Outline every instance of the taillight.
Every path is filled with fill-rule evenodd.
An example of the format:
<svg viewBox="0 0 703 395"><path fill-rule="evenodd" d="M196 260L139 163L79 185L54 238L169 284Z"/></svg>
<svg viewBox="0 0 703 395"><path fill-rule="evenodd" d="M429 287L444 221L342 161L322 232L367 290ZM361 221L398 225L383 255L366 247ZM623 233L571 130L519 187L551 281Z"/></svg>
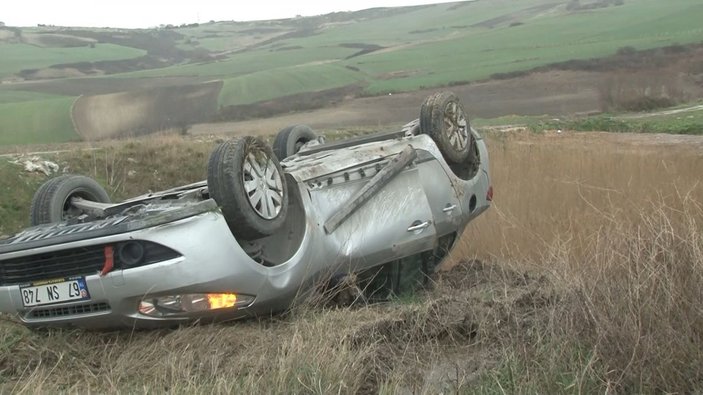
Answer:
<svg viewBox="0 0 703 395"><path fill-rule="evenodd" d="M487 202L488 201L492 201L493 199L493 187L491 186L489 186L486 197Z"/></svg>

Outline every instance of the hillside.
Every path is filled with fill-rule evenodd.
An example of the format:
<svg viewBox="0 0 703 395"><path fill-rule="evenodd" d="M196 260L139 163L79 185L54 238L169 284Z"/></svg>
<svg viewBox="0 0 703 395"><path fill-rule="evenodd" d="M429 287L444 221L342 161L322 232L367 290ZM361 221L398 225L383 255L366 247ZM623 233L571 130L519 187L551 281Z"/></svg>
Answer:
<svg viewBox="0 0 703 395"><path fill-rule="evenodd" d="M333 105L346 98L376 95L467 83L570 60L581 60L703 41L703 33L698 16L703 14L703 4L695 0L658 1L654 0L524 0L481 0L410 7L382 8L309 17L255 22L224 21L149 29L81 29L46 26L30 28L0 27L0 97L0 144L21 144L136 135L170 129L187 130L191 125L210 121L239 120ZM187 122L182 119L181 104L163 102L164 97L198 91L197 84L220 79L222 87L191 102L202 111L190 112ZM113 111L133 95L146 105L122 109L133 123L114 123ZM275 100L290 103L261 113L261 103ZM701 71L697 62L690 69ZM100 103L100 110L90 103ZM96 122L102 126L94 132Z"/></svg>

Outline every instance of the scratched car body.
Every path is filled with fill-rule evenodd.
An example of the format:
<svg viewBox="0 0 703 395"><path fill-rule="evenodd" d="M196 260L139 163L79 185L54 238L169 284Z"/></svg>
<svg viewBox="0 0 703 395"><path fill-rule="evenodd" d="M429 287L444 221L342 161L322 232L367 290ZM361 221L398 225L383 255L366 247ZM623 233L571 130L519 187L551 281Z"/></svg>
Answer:
<svg viewBox="0 0 703 395"><path fill-rule="evenodd" d="M143 195L117 204L106 202L85 177L63 176L48 182L37 193L32 204L32 227L0 242L0 311L14 314L29 327L74 326L93 328L172 326L196 320L228 320L282 311L306 290L314 289L323 279L350 273L366 273L411 257L436 257L438 261L449 250L467 224L489 207L492 196L488 170L488 153L482 137L470 127L456 96L445 92L433 95L422 105L420 118L395 131L327 144L305 127L295 126L282 130L272 149L261 146L262 140L246 137L218 145L209 161L208 180L160 192Z"/></svg>

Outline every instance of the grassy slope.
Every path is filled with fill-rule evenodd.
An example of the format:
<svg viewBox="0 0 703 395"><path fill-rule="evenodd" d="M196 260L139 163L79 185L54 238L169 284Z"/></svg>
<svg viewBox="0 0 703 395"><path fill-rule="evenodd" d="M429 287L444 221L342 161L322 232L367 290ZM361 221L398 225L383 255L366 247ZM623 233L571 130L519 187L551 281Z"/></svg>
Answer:
<svg viewBox="0 0 703 395"><path fill-rule="evenodd" d="M369 88L371 92L408 90L445 84L454 81L467 81L484 78L496 73L527 69L561 60L599 57L614 53L618 48L629 46L641 49L677 43L697 42L703 39L703 31L696 16L703 14L703 4L691 1L676 2L677 8L667 11L671 4L650 0L628 1L626 5L565 16L541 17L520 26L490 30L477 30L459 38L414 46L405 50L374 54L354 60L353 64L370 74L386 73L399 70L401 64L404 69L419 71L412 79L374 80Z"/></svg>
<svg viewBox="0 0 703 395"><path fill-rule="evenodd" d="M288 66L300 65L301 71L322 61L352 66L361 70L357 78L369 81L368 93L411 90L485 78L495 73L523 70L550 63L572 59L598 57L613 54L619 47L631 46L640 49L703 40L703 31L696 17L703 12L703 5L693 0L680 0L664 3L654 0L631 0L620 6L568 14L564 14L563 5L543 13L528 10L532 7L550 2L543 0L532 0L518 4L508 1L480 1L459 7L449 4L413 8L410 12L374 19L358 20L352 23L327 26L316 34L304 37L290 38L256 49L232 54L228 60L211 63L187 65L127 74L133 76L181 75L203 75L224 78L266 71L271 78L257 82L255 89L264 92L291 92L297 90L297 75L291 75ZM471 25L516 12L521 15L514 18L524 24L510 28L506 22L492 28ZM357 49L340 47L340 44L367 44L384 46L390 49L348 59ZM233 89L236 85L228 84L221 97L245 96ZM311 81L308 90L313 91L330 87L326 82L319 85ZM328 76L321 75L323 80L334 80L338 70L330 67ZM387 78L393 72L409 72L411 77ZM256 101L240 98L239 103L244 104ZM340 79L338 86L347 85L348 79ZM227 41L225 36L211 39ZM293 48L286 50L276 50L280 47ZM203 34L201 26L196 34Z"/></svg>
<svg viewBox="0 0 703 395"><path fill-rule="evenodd" d="M0 104L11 103L16 103L29 101L33 101L56 98L62 97L60 95L56 95L36 92L28 91L2 90L0 90Z"/></svg>
<svg viewBox="0 0 703 395"><path fill-rule="evenodd" d="M220 95L219 105L223 106L230 105L247 104L292 94L332 88L351 84L364 80L358 73L334 64L318 64L309 66L293 66L247 74L239 77L226 79Z"/></svg>
<svg viewBox="0 0 703 395"><path fill-rule="evenodd" d="M112 44L95 44L94 49L88 46L68 48L45 48L24 44L0 43L0 53L2 53L2 60L0 60L0 78L5 77L25 69L40 69L56 64L89 61L112 60L132 58L144 55L146 51Z"/></svg>
<svg viewBox="0 0 703 395"><path fill-rule="evenodd" d="M271 45L260 50L233 54L230 61L172 68L163 71L170 75L222 75L252 72L272 68L315 61L337 59L341 64L359 67L370 82L369 92L376 93L385 91L412 90L424 86L437 86L459 81L468 81L487 77L494 73L521 70L563 60L604 56L615 52L619 47L630 46L640 49L679 43L703 41L703 29L699 25L697 16L703 12L703 5L693 0L680 0L664 3L654 0L631 0L620 6L564 15L563 6L543 14L525 11L523 17L515 17L523 25L511 27L504 23L492 28L471 25L548 2L532 0L518 4L506 1L481 1L460 7L446 4L417 8L410 12L378 19L361 20L354 23L328 26L318 34L299 38L290 38L275 44L299 49L278 51ZM347 43L355 43L379 45L393 49L346 60L342 58L356 51L338 46ZM412 78L384 79L382 74L409 70L414 72ZM284 77L275 79L277 86L285 81ZM252 64L252 56L262 61ZM146 73L154 76L156 71Z"/></svg>
<svg viewBox="0 0 703 395"><path fill-rule="evenodd" d="M144 139L75 147L63 145L55 147L47 146L34 149L42 151L56 150L61 152L40 155L42 159L57 163L61 169L68 169L71 173L87 175L95 179L105 187L111 197L116 201L139 195L148 190L161 190L206 179L207 159L214 145L213 141L202 139L195 141L184 140L176 136L153 136ZM3 156L0 160L0 234L8 234L16 232L27 225L29 203L32 195L39 185L47 180L46 175L39 173L25 173L19 164L9 163L15 159ZM164 163L178 163L178 166L169 166ZM21 155L19 162L27 158Z"/></svg>
<svg viewBox="0 0 703 395"><path fill-rule="evenodd" d="M228 58L214 62L195 63L117 75L124 77L199 76L225 79L219 105L248 104L290 94L328 89L363 81L368 93L374 94L448 85L485 78L494 73L516 71L563 60L604 56L628 45L639 49L703 40L703 31L698 20L703 11L703 4L695 0L677 0L666 2L654 0L628 0L621 6L566 14L564 5L536 11L534 7L552 3L547 0L510 1L506 0L482 1L459 4L452 3L408 8L395 13L387 12L381 17L369 17L359 14L353 22L320 24L312 35L294 36L229 54ZM204 40L202 46L223 49L241 49L279 34L291 32L311 20L295 20L205 24L198 27L176 30L188 39L195 39L194 49ZM41 48L18 44L1 44L4 57L0 61L0 72L84 60L113 59L139 55L144 52L124 47L100 44L95 48ZM20 114L31 113L40 114L47 121L37 123L66 125L63 114L52 121L43 111L43 101L30 101L18 94L17 100L25 101ZM342 47L349 44L380 45L389 49L352 57L360 48ZM480 23L501 17L508 18L490 28ZM11 121L4 119L2 125L18 124L33 126L25 121ZM35 136L45 136L45 130L26 130ZM12 96L3 93L0 102L12 102ZM3 118L14 112L4 109ZM52 141L65 141L65 136ZM509 27L514 21L522 24Z"/></svg>

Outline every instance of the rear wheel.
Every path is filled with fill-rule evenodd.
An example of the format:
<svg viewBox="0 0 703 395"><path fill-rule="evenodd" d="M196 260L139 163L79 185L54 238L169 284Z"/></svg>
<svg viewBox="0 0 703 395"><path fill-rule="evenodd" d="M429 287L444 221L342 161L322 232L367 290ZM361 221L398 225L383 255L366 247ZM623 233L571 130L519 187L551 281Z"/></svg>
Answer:
<svg viewBox="0 0 703 395"><path fill-rule="evenodd" d="M273 151L278 159L282 160L299 152L303 145L308 142L314 140L318 137L310 127L305 125L293 125L280 130L276 137L273 144Z"/></svg>
<svg viewBox="0 0 703 395"><path fill-rule="evenodd" d="M30 223L32 226L41 224L54 223L74 219L85 213L71 204L71 199L75 197L99 203L109 203L110 199L104 188L91 178L78 175L62 175L47 181L38 188L33 197L30 210Z"/></svg>
<svg viewBox="0 0 703 395"><path fill-rule="evenodd" d="M420 126L421 132L430 135L438 146L447 161L453 163L461 163L469 158L472 145L473 136L470 131L469 121L463 108L457 96L450 92L440 92L429 96L421 106L420 117Z"/></svg>
<svg viewBox="0 0 703 395"><path fill-rule="evenodd" d="M251 240L267 236L275 232L285 221L288 205L288 192L282 168L272 150L260 139L248 136L221 143L215 148L210 157L208 165L208 187L210 195L218 204L234 236L245 240Z"/></svg>

